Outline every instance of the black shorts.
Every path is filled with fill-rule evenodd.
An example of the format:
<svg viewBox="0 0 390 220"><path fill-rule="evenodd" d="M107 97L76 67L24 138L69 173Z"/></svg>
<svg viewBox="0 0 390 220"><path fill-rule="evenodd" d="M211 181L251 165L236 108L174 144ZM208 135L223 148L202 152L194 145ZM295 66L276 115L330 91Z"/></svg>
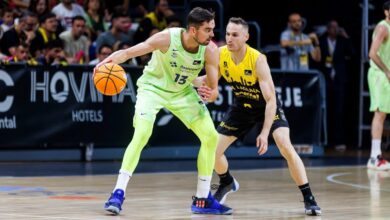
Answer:
<svg viewBox="0 0 390 220"><path fill-rule="evenodd" d="M231 106L228 110L224 116L217 129L218 133L223 134L229 136L234 136L238 138L248 133L256 124L260 128L259 133L262 128L264 120L265 109L252 109L239 107L235 107ZM272 134L274 130L280 127L290 127L284 113L283 109L279 106L277 106L276 114L271 128L269 133Z"/></svg>

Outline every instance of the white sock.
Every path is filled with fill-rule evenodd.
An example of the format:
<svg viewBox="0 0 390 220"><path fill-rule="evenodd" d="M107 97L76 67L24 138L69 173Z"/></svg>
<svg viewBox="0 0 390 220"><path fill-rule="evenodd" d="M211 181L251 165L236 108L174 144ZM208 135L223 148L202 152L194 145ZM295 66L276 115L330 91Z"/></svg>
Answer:
<svg viewBox="0 0 390 220"><path fill-rule="evenodd" d="M113 192L117 189L121 189L125 192L129 181L131 176L132 175L128 172L123 170L120 170L119 173L116 185L113 191Z"/></svg>
<svg viewBox="0 0 390 220"><path fill-rule="evenodd" d="M212 176L198 176L198 181L197 188L196 197L201 198L207 198L210 191L210 187Z"/></svg>
<svg viewBox="0 0 390 220"><path fill-rule="evenodd" d="M372 139L371 152L371 156L369 157L373 158L377 158L378 155L381 155L381 140L379 139Z"/></svg>

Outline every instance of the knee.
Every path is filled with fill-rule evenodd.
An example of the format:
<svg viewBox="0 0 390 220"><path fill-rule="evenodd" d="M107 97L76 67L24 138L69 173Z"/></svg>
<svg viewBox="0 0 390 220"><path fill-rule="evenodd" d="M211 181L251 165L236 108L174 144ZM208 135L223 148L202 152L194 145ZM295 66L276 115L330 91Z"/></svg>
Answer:
<svg viewBox="0 0 390 220"><path fill-rule="evenodd" d="M147 139L151 136L153 129L153 122L151 122L147 120L138 119L137 119L135 124L134 122L134 136L133 138Z"/></svg>
<svg viewBox="0 0 390 220"><path fill-rule="evenodd" d="M214 129L208 129L203 132L202 137L200 137L202 143L207 144L209 148L210 147L216 149L218 141L218 134L216 130Z"/></svg>
<svg viewBox="0 0 390 220"><path fill-rule="evenodd" d="M291 143L291 142L288 137L282 136L277 136L279 137L275 137L275 141L281 153L286 159L295 157L297 155L295 150Z"/></svg>

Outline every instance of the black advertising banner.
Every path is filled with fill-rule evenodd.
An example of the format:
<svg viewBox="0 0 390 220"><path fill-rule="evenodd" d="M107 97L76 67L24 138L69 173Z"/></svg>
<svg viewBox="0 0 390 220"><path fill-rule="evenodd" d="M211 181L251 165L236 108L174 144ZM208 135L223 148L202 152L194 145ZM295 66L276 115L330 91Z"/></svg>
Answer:
<svg viewBox="0 0 390 220"><path fill-rule="evenodd" d="M128 79L128 86L120 95L112 97L104 96L96 91L91 78L92 67L86 66L57 67L25 66L4 66L0 72L0 118L1 146L38 146L42 144L65 146L93 142L99 145L119 145L127 142L132 132L131 124L133 111L133 103L136 99L136 94L133 82ZM138 69L132 69L135 75L142 72Z"/></svg>
<svg viewBox="0 0 390 220"><path fill-rule="evenodd" d="M127 85L124 91L118 95L112 97L104 96L96 91L91 78L93 66L67 66L63 67L53 66L49 67L17 65L7 65L0 67L0 147L15 147L62 146L73 147L83 143L93 143L97 146L113 147L126 146L129 142L133 134L132 120L136 98L136 81L142 73L142 68L126 68L128 79ZM321 76L318 72L298 73L285 73L274 70L273 77L278 95L283 103L285 112L291 126L291 136L294 143L315 144L321 144L321 129L323 125L323 98L321 88ZM196 136L168 111L163 108L157 116L153 134L148 145L156 146L179 145L194 145L199 144ZM216 124L220 121L229 104L233 103L233 95L231 89L222 82L219 86L220 95L216 102L208 105L212 117Z"/></svg>

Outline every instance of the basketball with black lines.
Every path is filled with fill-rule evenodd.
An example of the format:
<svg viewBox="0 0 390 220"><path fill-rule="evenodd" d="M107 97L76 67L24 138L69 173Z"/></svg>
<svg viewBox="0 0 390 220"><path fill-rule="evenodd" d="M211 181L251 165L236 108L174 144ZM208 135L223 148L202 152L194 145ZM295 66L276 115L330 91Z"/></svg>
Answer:
<svg viewBox="0 0 390 220"><path fill-rule="evenodd" d="M127 79L126 74L124 70L120 65L112 63L107 63L103 65L102 65L97 69L96 69L93 77L94 83L98 91L105 95L112 96L118 94L125 88L127 81Z"/></svg>

